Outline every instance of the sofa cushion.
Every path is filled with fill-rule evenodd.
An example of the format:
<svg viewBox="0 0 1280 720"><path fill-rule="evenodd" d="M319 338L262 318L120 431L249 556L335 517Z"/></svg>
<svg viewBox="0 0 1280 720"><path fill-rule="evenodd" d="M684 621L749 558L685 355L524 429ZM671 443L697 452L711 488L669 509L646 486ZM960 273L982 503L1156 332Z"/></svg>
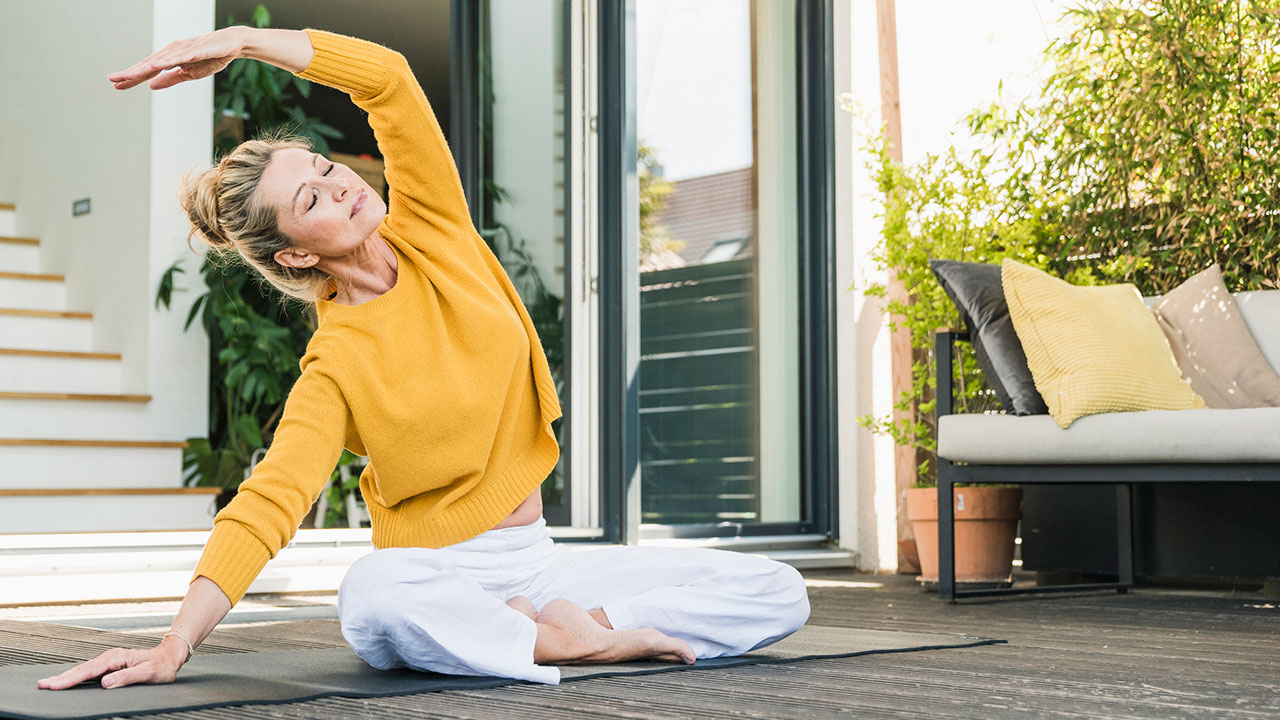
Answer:
<svg viewBox="0 0 1280 720"><path fill-rule="evenodd" d="M1245 323L1234 299L1225 286L1219 266L1215 264L1189 279L1162 297L1152 310L1169 343L1184 377L1210 408L1241 408L1280 406L1280 380L1263 355Z"/></svg>
<svg viewBox="0 0 1280 720"><path fill-rule="evenodd" d="M1153 411L1097 414L1079 419L1064 431L1048 416L1017 417L994 414L944 415L938 422L938 456L951 461L979 464L1106 464L1129 463L1229 463L1280 462L1280 408L1206 409L1175 411Z"/></svg>
<svg viewBox="0 0 1280 720"><path fill-rule="evenodd" d="M971 338L977 359L989 386L996 394L1003 408L1012 415L1046 414L1048 410L1034 383L1025 355L1010 318L1001 280L1001 266L993 264L931 259L929 264L943 289L955 305Z"/></svg>
<svg viewBox="0 0 1280 720"><path fill-rule="evenodd" d="M1022 343L1035 384L1055 421L1064 429L1081 416L1105 412L1204 408L1203 401L1182 378L1164 335L1133 284L1079 288L1023 263L1005 259L1002 266L1003 285L1013 324Z"/></svg>

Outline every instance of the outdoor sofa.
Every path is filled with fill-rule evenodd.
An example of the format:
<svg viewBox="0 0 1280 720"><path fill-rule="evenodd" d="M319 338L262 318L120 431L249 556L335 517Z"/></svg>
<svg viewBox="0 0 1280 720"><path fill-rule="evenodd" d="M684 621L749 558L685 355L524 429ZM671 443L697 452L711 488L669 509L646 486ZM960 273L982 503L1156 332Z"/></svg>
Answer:
<svg viewBox="0 0 1280 720"><path fill-rule="evenodd" d="M1049 415L953 414L953 354L956 342L971 341L969 332L942 329L936 333L939 578L939 597L952 601L962 597L1104 589L1124 592L1133 585L1132 486L1136 483L1280 482L1280 407L1107 412L1080 417L1065 430ZM955 579L953 486L957 483L994 484L1111 484L1117 486L1118 582L1009 588L957 590ZM1280 368L1280 290L1232 293L1242 319L1271 368ZM1149 307L1159 298L1145 298Z"/></svg>

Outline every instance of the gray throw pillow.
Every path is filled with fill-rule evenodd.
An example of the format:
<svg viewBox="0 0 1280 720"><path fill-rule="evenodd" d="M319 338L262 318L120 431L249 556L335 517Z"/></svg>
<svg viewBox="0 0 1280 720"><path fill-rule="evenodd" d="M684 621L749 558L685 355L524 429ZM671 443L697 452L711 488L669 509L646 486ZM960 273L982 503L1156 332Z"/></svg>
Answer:
<svg viewBox="0 0 1280 720"><path fill-rule="evenodd" d="M944 290L956 306L973 342L978 362L987 380L1006 412L1017 416L1049 413L1044 401L1036 388L1020 341L1014 329L1002 285L1000 265L931 259L930 266Z"/></svg>

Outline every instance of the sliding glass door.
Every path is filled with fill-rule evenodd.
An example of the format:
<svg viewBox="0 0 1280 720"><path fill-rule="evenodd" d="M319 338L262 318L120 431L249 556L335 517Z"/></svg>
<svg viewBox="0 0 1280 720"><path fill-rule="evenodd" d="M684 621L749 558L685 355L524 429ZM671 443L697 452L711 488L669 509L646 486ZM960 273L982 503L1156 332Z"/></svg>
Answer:
<svg viewBox="0 0 1280 720"><path fill-rule="evenodd" d="M829 49L828 0L454 0L455 150L476 223L508 270L534 319L561 391L565 417L557 426L563 459L543 489L548 521L572 534L628 543L655 536L823 533L827 528L833 457L826 310L830 305L830 149L822 115L829 112L831 90L823 70Z"/></svg>

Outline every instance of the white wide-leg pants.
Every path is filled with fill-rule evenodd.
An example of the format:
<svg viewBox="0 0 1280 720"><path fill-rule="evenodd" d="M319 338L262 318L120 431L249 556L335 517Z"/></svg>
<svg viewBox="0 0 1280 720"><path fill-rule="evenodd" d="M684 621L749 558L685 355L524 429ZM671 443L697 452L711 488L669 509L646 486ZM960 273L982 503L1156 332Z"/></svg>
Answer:
<svg viewBox="0 0 1280 720"><path fill-rule="evenodd" d="M521 594L540 610L550 599L565 598L587 609L602 608L615 629L652 628L689 643L699 659L741 654L773 643L796 631L808 619L809 607L804 580L793 567L767 559L728 551L691 548L628 547L576 550L553 544L542 518L530 525L495 529L466 541L439 549L393 548L377 550L358 560L346 574L338 594L342 633L356 653L375 668L407 667L450 674L497 676L558 685L559 668L534 664L536 623L505 603Z"/></svg>

